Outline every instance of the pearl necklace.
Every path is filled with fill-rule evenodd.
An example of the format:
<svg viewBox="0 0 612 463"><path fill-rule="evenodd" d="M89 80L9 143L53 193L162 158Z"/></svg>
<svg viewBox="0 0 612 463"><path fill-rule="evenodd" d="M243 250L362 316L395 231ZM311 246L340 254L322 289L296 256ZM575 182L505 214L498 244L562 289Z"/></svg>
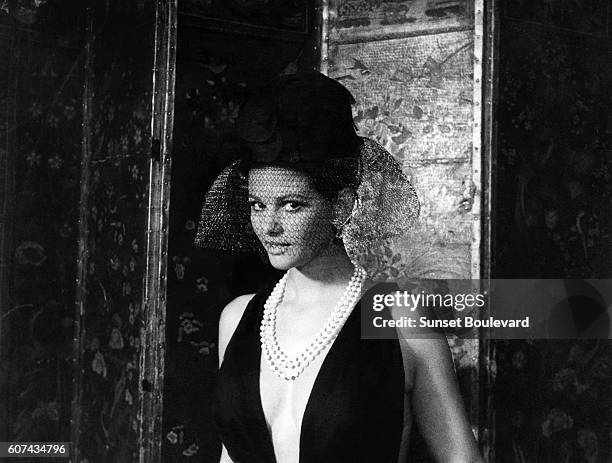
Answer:
<svg viewBox="0 0 612 463"><path fill-rule="evenodd" d="M264 305L264 311L260 331L261 348L267 364L276 375L286 380L295 380L329 343L335 338L351 312L361 292L362 286L366 276L365 270L355 265L355 270L342 296L323 327L305 349L293 358L289 358L280 347L277 337L276 328L277 309L284 295L288 273L281 278L272 291Z"/></svg>

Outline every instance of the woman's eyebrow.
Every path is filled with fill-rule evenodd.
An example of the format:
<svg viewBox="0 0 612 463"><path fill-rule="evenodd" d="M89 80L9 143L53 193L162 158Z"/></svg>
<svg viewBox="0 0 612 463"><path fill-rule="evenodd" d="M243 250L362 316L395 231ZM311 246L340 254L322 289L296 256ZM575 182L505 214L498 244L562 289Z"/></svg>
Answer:
<svg viewBox="0 0 612 463"><path fill-rule="evenodd" d="M289 194L285 194L278 198L280 200L286 200L295 199L308 200L313 199L309 196L298 193L291 193Z"/></svg>
<svg viewBox="0 0 612 463"><path fill-rule="evenodd" d="M311 196L300 194L302 193L289 193L273 198L277 201L295 200L297 199L306 201L307 200L311 200L312 198ZM254 201L262 202L262 200L256 195L249 193L248 198Z"/></svg>

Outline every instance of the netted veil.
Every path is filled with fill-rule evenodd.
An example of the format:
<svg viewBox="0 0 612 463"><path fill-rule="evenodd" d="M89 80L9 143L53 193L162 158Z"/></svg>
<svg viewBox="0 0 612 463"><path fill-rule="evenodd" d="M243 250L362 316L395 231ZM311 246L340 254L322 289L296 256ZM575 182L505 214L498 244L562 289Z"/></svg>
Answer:
<svg viewBox="0 0 612 463"><path fill-rule="evenodd" d="M266 215L266 220L278 220L277 229L269 228L270 243L264 244L289 249L294 242L332 234L342 241L351 261L383 241L404 235L411 229L419 213L419 203L415 190L394 157L375 141L356 135L351 113L352 95L340 83L317 72L307 72L279 78L258 91L242 108L237 123L238 134L243 144L242 156L228 165L216 178L204 198L195 244L200 247L236 252L262 253L267 250L262 244L260 218ZM316 224L316 233L302 229L305 222L312 228L314 219L304 222L304 218L313 211L320 197L331 203L348 190L351 194L351 207L339 216L322 217ZM268 168L273 175L264 176L266 184L254 184L253 169ZM254 228L253 223L259 228L259 235Z"/></svg>

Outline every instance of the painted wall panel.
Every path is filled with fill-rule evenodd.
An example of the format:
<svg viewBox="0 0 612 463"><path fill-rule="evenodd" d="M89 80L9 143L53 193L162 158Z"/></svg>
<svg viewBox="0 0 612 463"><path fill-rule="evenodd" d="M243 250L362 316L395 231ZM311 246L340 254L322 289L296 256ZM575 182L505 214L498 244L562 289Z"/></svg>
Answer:
<svg viewBox="0 0 612 463"><path fill-rule="evenodd" d="M495 230L497 238L493 256L493 275L500 278L609 278L612 274L612 242L610 238L612 193L609 180L612 176L611 150L612 142L611 108L612 44L609 39L589 37L591 33L601 36L602 15L592 16L604 2L587 2L588 8L569 2L518 2L521 8L508 10L502 21L500 44L497 196ZM609 462L612 454L610 392L612 385L612 350L610 340L581 340L499 341L496 347L497 382L492 398L496 409L496 462L532 461L545 462L568 461ZM582 293L597 299L597 291L586 286ZM596 321L603 327L608 321L605 316Z"/></svg>
<svg viewBox="0 0 612 463"><path fill-rule="evenodd" d="M0 441L68 441L70 437L70 421L73 372L72 349L77 248L81 129L82 57L79 53L78 33L62 26L74 26L80 11L76 8L60 19L52 8L40 4L19 10L15 4L5 5L0 12L0 148L0 306Z"/></svg>
<svg viewBox="0 0 612 463"><path fill-rule="evenodd" d="M151 136L154 40L154 1L125 5L121 1L94 5L89 39L93 39L87 51L86 130L84 134L85 159L88 175L81 180L85 183L81 198L82 215L87 222L80 228L84 244L84 254L80 262L82 280L78 302L80 309L80 361L79 394L75 397L73 437L79 461L99 462L138 461L138 439L140 424L138 410L141 395L148 387L139 383L140 359L145 348L141 343L148 310L143 304L147 228L149 167L152 143Z"/></svg>
<svg viewBox="0 0 612 463"><path fill-rule="evenodd" d="M373 138L390 151L403 166L405 172L414 183L422 208L414 242L436 247L438 256L445 251L440 247L449 244L469 244L472 240L472 208L477 187L472 180L473 96L473 36L467 31L454 32L389 40L346 44L329 42L329 72L352 92L357 102L354 108L355 121L361 135ZM455 268L466 268L457 259L470 262L470 254L461 257L454 255L448 262ZM438 265L436 260L421 265ZM397 249L405 255L410 249Z"/></svg>
<svg viewBox="0 0 612 463"><path fill-rule="evenodd" d="M360 41L378 39L386 39L398 36L415 35L460 28L469 28L473 23L473 2L469 0L406 0L402 1L368 0L332 0L330 4L331 10L330 19L331 35L332 41Z"/></svg>

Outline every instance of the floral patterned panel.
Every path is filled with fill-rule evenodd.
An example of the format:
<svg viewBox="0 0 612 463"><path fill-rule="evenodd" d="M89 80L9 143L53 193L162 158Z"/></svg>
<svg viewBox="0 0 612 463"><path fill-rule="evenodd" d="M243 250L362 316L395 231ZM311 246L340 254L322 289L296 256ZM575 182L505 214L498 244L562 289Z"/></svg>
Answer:
<svg viewBox="0 0 612 463"><path fill-rule="evenodd" d="M65 46L65 41L47 37L36 30L47 27L33 12L31 30L19 32L10 42L0 38L2 69L2 129L0 153L4 195L2 202L1 259L4 266L2 286L3 305L0 309L1 323L0 344L0 441L69 441L73 370L72 351L76 266L78 205L81 150L81 100L83 76L83 61L78 49ZM17 26L9 15L2 17L2 22ZM16 11L7 9L0 14Z"/></svg>
<svg viewBox="0 0 612 463"><path fill-rule="evenodd" d="M145 307L141 306L146 245L148 164L151 154L150 126L151 120L151 93L153 85L153 1L142 3L107 2L94 12L94 28L97 32L92 51L91 98L91 157L87 205L87 253L82 347L82 388L79 405L80 421L76 430L78 442L78 462L124 462L138 460L138 431L137 410L139 396L138 372Z"/></svg>
<svg viewBox="0 0 612 463"><path fill-rule="evenodd" d="M496 246L494 256L494 275L501 278L610 278L612 274L612 239L610 230L612 215L612 148L610 111L612 100L609 90L612 86L611 43L555 29L507 20L501 34L499 97L499 144L498 149ZM595 463L612 461L612 344L607 340L577 341L498 341L496 363L497 379L493 400L496 410L496 461L519 463L531 462L546 463L566 462ZM529 7L557 14L561 6L544 1L530 3ZM590 21L590 10L574 10L574 24Z"/></svg>
<svg viewBox="0 0 612 463"><path fill-rule="evenodd" d="M393 277L470 278L470 245L472 238L472 208L476 187L472 182L471 162L473 73L471 32L464 31L379 41L364 41L356 43L330 42L329 70L331 75L344 84L355 96L354 116L361 135L374 139L392 153L401 164L414 185L421 203L421 214L413 235L398 240L390 246L392 254L401 254L400 258L391 259L393 269L382 270Z"/></svg>

